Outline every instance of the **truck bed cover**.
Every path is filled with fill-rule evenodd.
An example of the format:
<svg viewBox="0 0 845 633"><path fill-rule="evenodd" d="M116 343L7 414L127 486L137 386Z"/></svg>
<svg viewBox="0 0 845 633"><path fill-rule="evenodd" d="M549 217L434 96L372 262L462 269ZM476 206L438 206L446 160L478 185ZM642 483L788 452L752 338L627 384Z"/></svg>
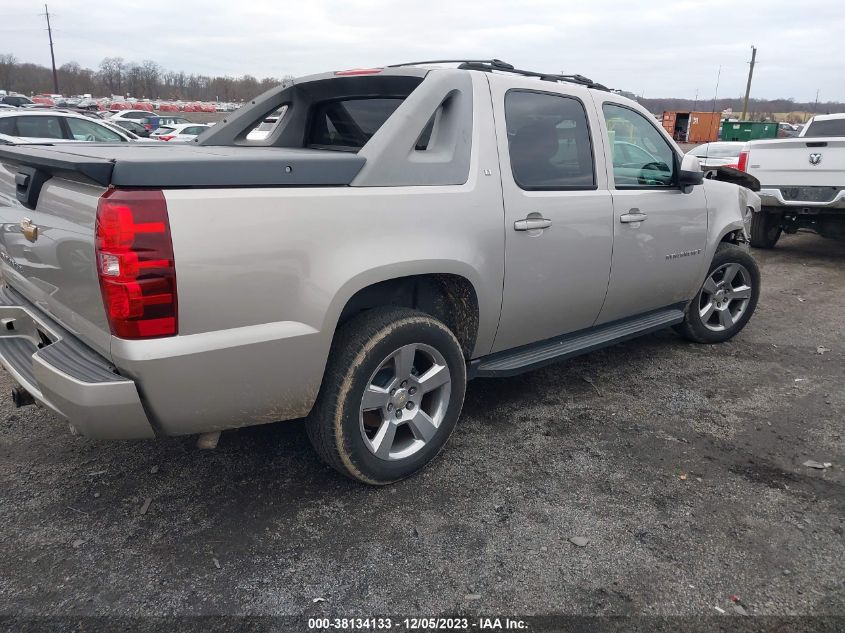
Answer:
<svg viewBox="0 0 845 633"><path fill-rule="evenodd" d="M0 161L11 161L34 168L52 175L77 173L102 186L151 187L161 188L178 187L299 186L329 186L348 185L363 167L366 159L354 153L300 148L200 146L190 143L169 143L163 141L157 144L150 143L112 144L89 143L0 146Z"/></svg>

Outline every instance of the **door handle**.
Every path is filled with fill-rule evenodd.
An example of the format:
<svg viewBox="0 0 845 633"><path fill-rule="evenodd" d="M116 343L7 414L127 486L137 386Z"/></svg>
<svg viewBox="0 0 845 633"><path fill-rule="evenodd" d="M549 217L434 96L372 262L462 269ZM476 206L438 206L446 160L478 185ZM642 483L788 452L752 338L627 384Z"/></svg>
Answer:
<svg viewBox="0 0 845 633"><path fill-rule="evenodd" d="M539 230L548 228L552 225L552 221L548 219L540 217L529 217L524 219L515 221L514 224L514 230L519 231Z"/></svg>
<svg viewBox="0 0 845 633"><path fill-rule="evenodd" d="M629 212L624 214L620 216L620 222L625 223L636 223L644 221L648 218L647 214L643 213L637 208L633 208L629 210Z"/></svg>

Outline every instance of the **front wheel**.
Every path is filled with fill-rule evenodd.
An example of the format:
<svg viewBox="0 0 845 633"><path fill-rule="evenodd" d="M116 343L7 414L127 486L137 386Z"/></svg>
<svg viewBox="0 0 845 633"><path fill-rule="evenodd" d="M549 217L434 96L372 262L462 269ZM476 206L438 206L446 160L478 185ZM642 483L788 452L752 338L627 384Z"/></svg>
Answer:
<svg viewBox="0 0 845 633"><path fill-rule="evenodd" d="M689 340L700 343L720 343L728 340L741 331L750 319L757 305L760 289L760 272L755 260L746 250L733 244L723 243L718 247L710 267L707 278L699 291L688 307L685 321L674 327L676 331Z"/></svg>
<svg viewBox="0 0 845 633"><path fill-rule="evenodd" d="M320 393L306 424L308 435L316 451L323 460L344 475L368 484L379 485L391 483L411 475L431 461L446 443L457 422L463 404L466 382L466 367L460 344L450 330L440 321L424 313L404 308L376 308L363 313L341 327L335 337Z"/></svg>

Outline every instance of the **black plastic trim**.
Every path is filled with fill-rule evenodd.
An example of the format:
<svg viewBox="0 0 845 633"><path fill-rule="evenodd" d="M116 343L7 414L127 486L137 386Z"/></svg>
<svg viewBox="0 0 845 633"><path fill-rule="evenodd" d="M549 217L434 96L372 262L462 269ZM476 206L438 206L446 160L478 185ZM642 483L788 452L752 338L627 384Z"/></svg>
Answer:
<svg viewBox="0 0 845 633"><path fill-rule="evenodd" d="M545 366L552 363L577 356L627 340L660 330L683 321L685 304L677 304L672 306L571 333L493 354L471 362L472 377L508 377Z"/></svg>

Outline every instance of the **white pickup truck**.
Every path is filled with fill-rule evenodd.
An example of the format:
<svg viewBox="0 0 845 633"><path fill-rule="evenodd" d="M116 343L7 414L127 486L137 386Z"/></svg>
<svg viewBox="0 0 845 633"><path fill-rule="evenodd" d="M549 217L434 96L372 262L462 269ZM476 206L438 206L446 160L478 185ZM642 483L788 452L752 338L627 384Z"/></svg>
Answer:
<svg viewBox="0 0 845 633"><path fill-rule="evenodd" d="M762 203L762 212L754 214L751 232L751 245L760 248L773 248L783 232L792 234L801 229L809 229L825 237L845 239L845 113L815 116L804 128L798 138L750 141L740 155L739 168L759 179L761 188L759 193Z"/></svg>

